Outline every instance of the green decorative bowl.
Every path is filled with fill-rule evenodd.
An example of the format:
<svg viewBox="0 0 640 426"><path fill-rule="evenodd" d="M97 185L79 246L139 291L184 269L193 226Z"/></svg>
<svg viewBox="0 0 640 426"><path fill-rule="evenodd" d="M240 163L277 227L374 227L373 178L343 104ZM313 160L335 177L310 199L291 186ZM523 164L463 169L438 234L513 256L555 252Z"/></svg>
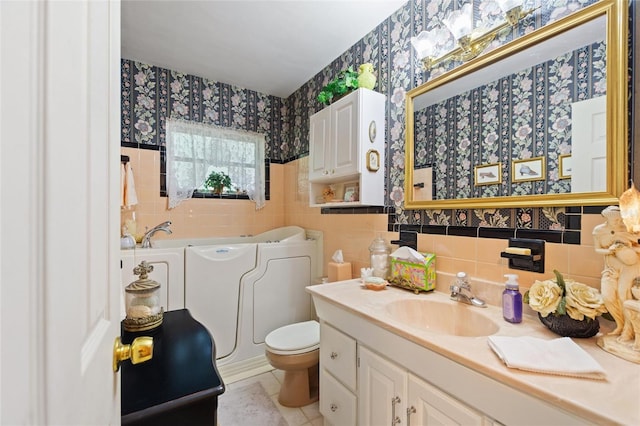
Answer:
<svg viewBox="0 0 640 426"><path fill-rule="evenodd" d="M587 338L595 336L599 330L599 323L597 318L593 320L587 319L580 321L572 319L569 315L564 315L556 316L551 314L543 318L539 312L538 317L543 324L553 332L564 337Z"/></svg>

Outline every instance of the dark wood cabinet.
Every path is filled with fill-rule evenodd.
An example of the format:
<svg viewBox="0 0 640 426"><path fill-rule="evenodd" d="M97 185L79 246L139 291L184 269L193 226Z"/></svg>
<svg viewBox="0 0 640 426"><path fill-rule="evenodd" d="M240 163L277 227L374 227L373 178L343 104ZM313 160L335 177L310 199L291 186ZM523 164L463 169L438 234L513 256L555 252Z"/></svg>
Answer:
<svg viewBox="0 0 640 426"><path fill-rule="evenodd" d="M207 329L192 317L187 309L165 312L162 325L152 331L131 333L121 329L122 343L129 344L137 337L144 335L154 337L153 359L133 366L128 360L121 364L121 416L122 425L174 425L178 424L201 425L216 425L218 396L224 392L225 388L216 368L215 361L215 346L213 338Z"/></svg>

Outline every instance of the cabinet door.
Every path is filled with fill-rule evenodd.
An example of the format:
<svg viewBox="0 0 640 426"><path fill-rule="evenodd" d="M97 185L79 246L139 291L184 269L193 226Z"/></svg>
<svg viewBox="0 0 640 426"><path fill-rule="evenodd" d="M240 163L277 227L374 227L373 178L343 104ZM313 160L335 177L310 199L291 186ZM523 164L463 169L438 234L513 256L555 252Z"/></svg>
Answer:
<svg viewBox="0 0 640 426"><path fill-rule="evenodd" d="M359 424L366 425L380 425L403 424L406 414L406 402L407 376L406 371L395 364L381 357L364 347L358 346L359 355L358 396L358 412Z"/></svg>
<svg viewBox="0 0 640 426"><path fill-rule="evenodd" d="M331 157L331 165L329 168L329 174L335 176L344 176L353 174L358 172L358 105L358 100L359 92L355 92L341 99L331 106L331 116L332 132L331 142L333 153Z"/></svg>
<svg viewBox="0 0 640 426"><path fill-rule="evenodd" d="M309 180L327 177L329 172L329 159L331 146L328 139L331 137L330 124L331 115L330 108L325 108L310 117L310 144L309 167Z"/></svg>
<svg viewBox="0 0 640 426"><path fill-rule="evenodd" d="M483 425L484 418L481 414L470 408L458 400L453 398L425 381L409 374L408 381L408 405L406 424L411 425Z"/></svg>

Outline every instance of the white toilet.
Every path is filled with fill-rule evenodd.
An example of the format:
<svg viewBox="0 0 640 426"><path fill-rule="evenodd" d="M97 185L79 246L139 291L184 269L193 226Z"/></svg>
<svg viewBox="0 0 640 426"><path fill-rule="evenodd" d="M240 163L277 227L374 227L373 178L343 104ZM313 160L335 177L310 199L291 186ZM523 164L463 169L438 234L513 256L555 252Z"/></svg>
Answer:
<svg viewBox="0 0 640 426"><path fill-rule="evenodd" d="M265 338L266 356L272 366L277 369L285 371L284 382L281 387L278 399L279 403L287 407L301 407L312 403L318 400L318 370L320 335L319 323L314 320L292 324L281 327L269 333Z"/></svg>

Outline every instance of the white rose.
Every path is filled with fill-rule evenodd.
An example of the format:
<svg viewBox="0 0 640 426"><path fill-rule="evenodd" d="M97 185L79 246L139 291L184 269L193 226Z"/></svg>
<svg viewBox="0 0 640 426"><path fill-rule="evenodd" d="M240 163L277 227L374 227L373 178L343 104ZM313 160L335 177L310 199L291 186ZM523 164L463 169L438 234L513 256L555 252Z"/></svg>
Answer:
<svg viewBox="0 0 640 426"><path fill-rule="evenodd" d="M568 315L575 320L583 320L585 316L592 319L601 314L607 312L602 296L597 290L584 284L568 280L565 281L566 289L566 306Z"/></svg>
<svg viewBox="0 0 640 426"><path fill-rule="evenodd" d="M561 300L562 296L560 287L553 280L548 280L540 281L536 280L529 290L529 304L532 309L539 312L543 318L548 316L548 315L556 310Z"/></svg>

